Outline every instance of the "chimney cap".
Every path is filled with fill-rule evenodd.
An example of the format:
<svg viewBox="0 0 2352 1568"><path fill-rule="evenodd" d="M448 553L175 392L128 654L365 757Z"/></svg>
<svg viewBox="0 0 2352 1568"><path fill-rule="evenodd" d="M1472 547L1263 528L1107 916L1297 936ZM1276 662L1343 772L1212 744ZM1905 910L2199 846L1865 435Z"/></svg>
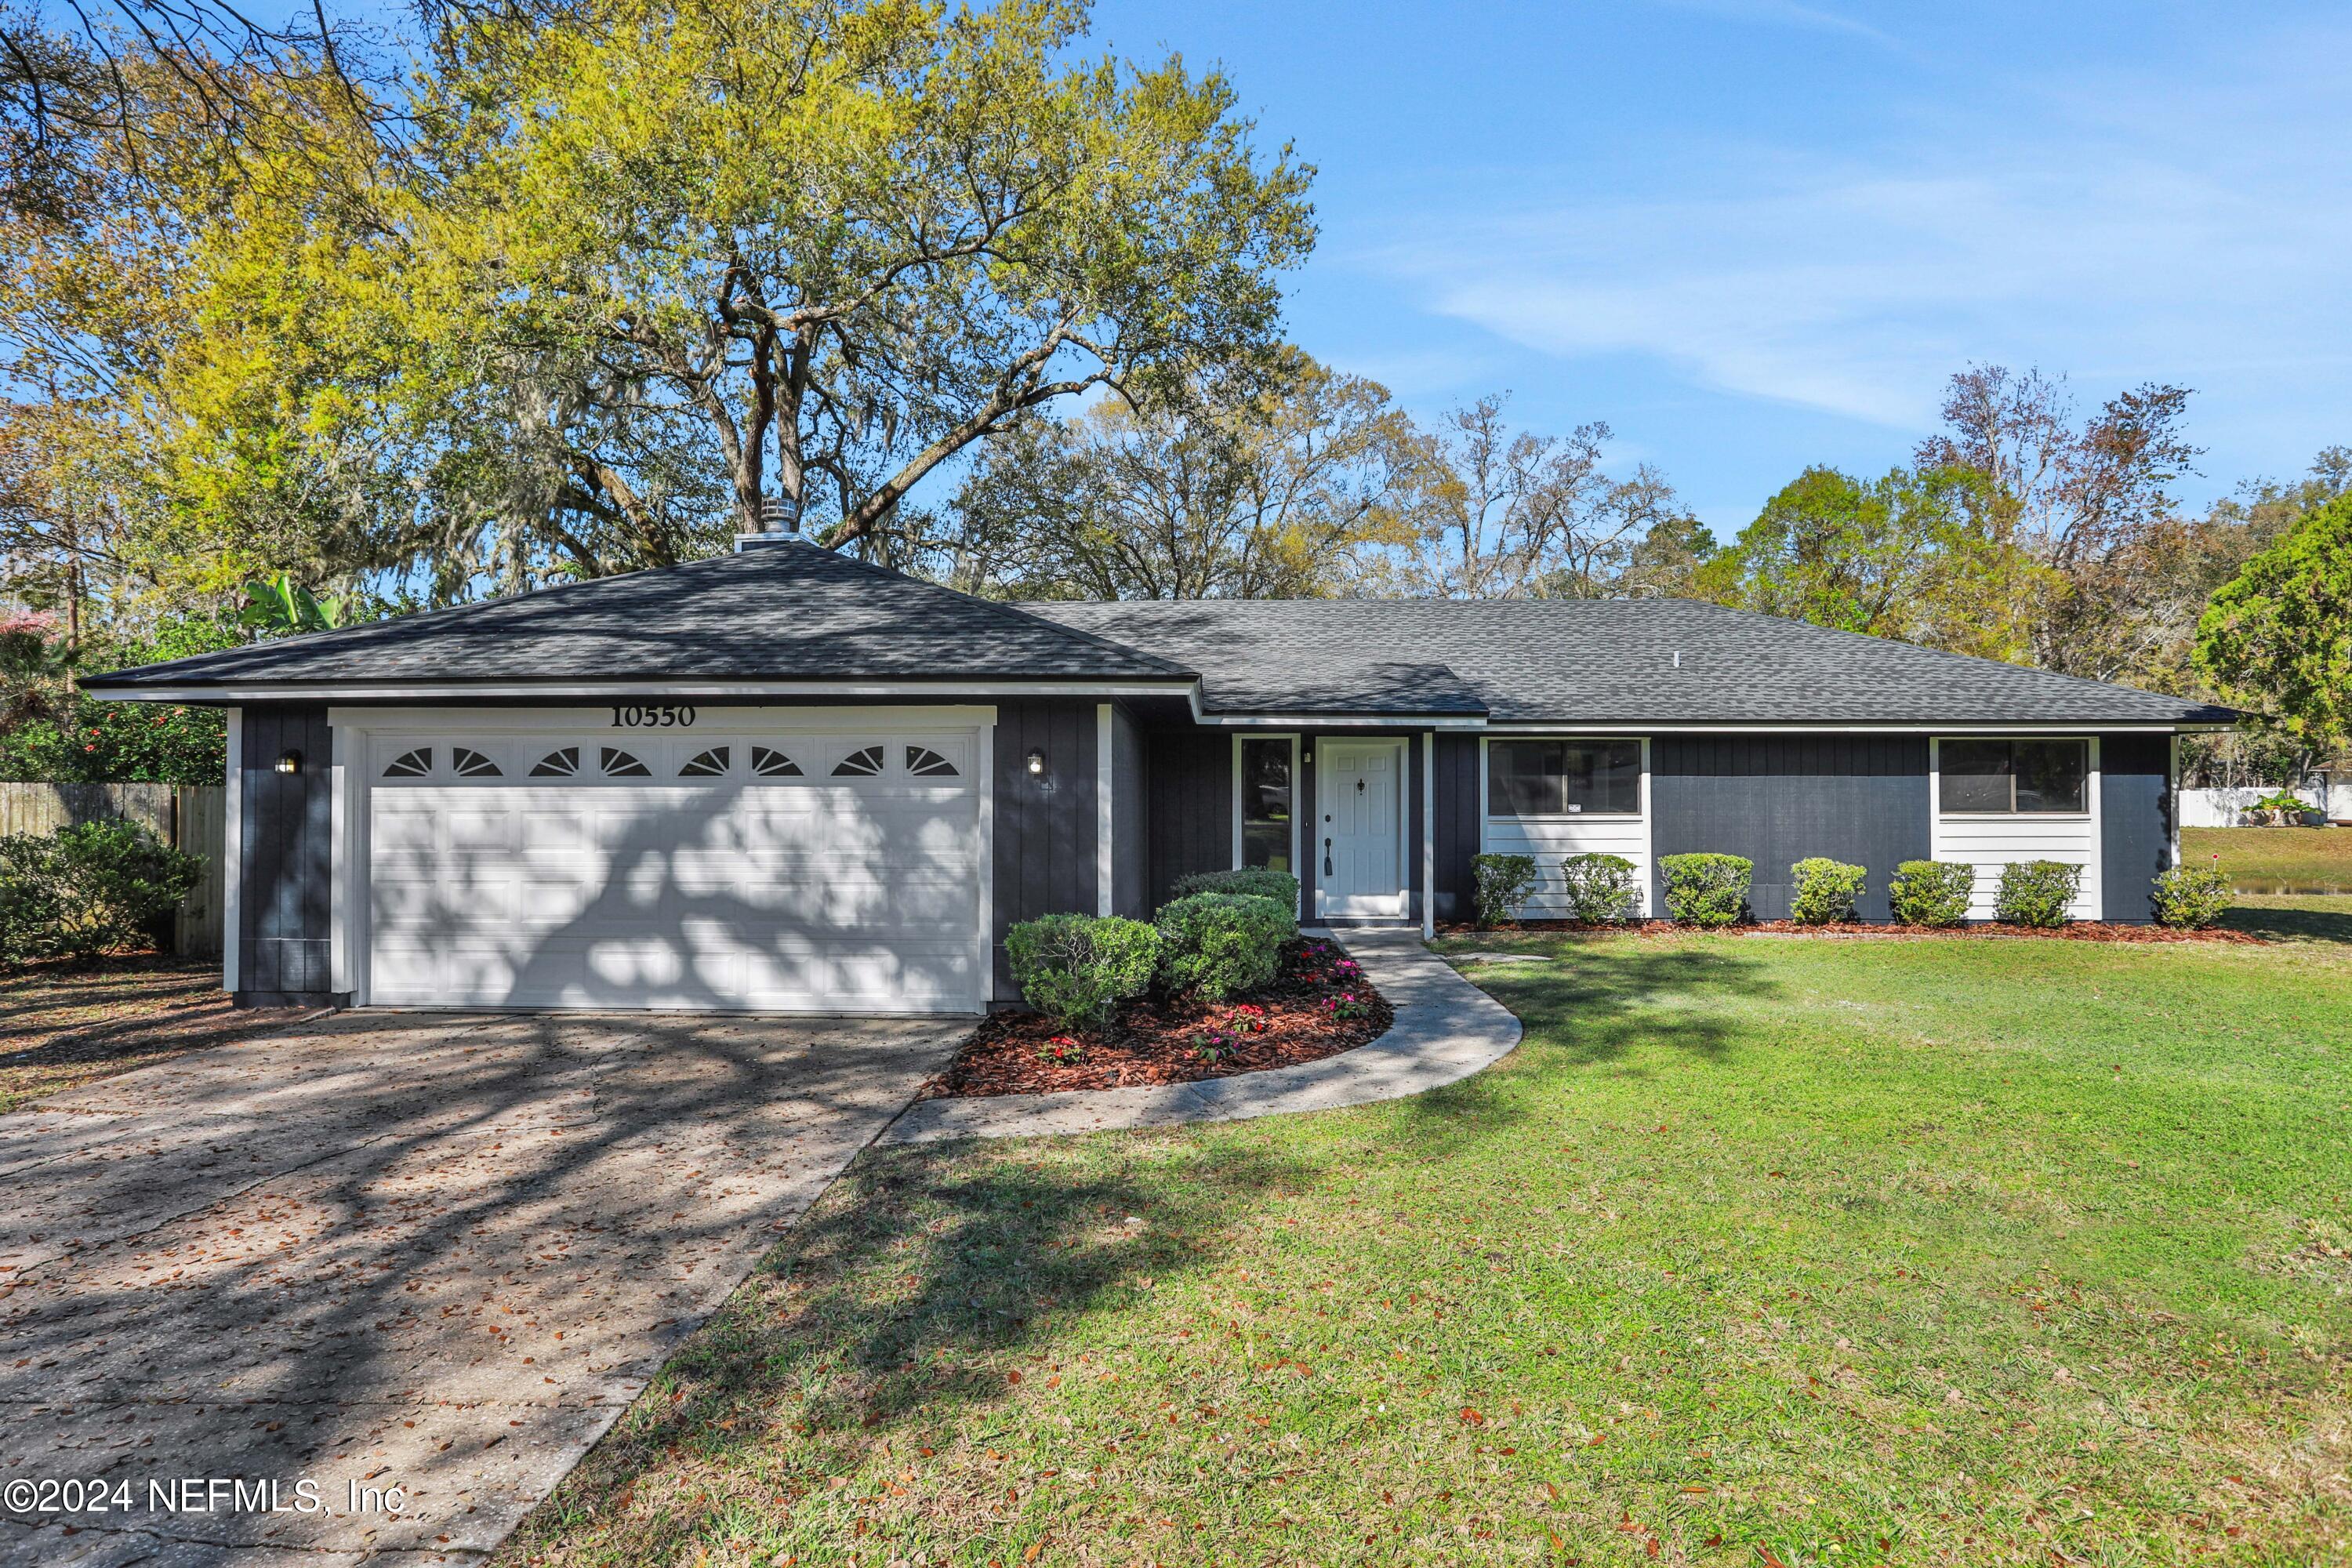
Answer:
<svg viewBox="0 0 2352 1568"><path fill-rule="evenodd" d="M736 548L739 552L756 545L797 542L802 538L799 530L800 507L797 502L783 497L763 497L760 504L760 518L763 531L740 533L736 536Z"/></svg>

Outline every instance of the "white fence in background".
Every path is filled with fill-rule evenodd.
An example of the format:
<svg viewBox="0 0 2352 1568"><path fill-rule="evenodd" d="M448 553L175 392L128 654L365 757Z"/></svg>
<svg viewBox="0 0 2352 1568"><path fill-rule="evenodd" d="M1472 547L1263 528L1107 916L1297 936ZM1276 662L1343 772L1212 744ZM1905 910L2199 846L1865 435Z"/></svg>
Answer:
<svg viewBox="0 0 2352 1568"><path fill-rule="evenodd" d="M2274 786L2247 786L2183 789L2179 792L2180 825L2185 827L2216 827L2242 826L2245 813L2257 801L2274 793ZM2352 821L2352 775L2333 775L2325 784L2313 784L2296 789L2292 793L2333 821Z"/></svg>

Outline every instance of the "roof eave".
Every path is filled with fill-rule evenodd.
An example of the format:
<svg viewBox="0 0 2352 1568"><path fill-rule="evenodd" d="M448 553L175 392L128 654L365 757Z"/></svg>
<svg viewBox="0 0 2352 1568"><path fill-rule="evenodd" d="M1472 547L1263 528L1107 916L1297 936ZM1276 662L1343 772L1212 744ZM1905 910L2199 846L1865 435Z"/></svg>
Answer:
<svg viewBox="0 0 2352 1568"><path fill-rule="evenodd" d="M594 679L571 677L539 680L496 677L461 680L431 678L314 680L228 677L217 680L110 684L102 678L82 683L82 689L103 700L231 706L264 702L317 702L372 703L498 699L558 701L658 696L711 700L802 697L994 696L1188 696L1197 689L1197 678L1190 675L974 675L966 670L953 675L830 676L778 678L653 676Z"/></svg>

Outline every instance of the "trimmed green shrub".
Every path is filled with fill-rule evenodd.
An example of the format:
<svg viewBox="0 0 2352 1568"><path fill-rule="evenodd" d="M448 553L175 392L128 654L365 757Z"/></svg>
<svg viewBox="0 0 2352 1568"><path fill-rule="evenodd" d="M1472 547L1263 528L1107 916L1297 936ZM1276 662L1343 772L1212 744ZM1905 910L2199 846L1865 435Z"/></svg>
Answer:
<svg viewBox="0 0 2352 1568"><path fill-rule="evenodd" d="M2155 877L2152 897L2153 910L2158 923L2176 929L2207 929L2218 923L2231 901L2232 891L2228 875L2220 867L2217 860L2204 866L2176 866Z"/></svg>
<svg viewBox="0 0 2352 1568"><path fill-rule="evenodd" d="M1245 868L1235 869L1198 873L1177 879L1171 889L1171 899L1204 893L1254 896L1267 898L1294 911L1299 907L1300 885L1298 879L1288 873L1264 868Z"/></svg>
<svg viewBox="0 0 2352 1568"><path fill-rule="evenodd" d="M2003 868L1996 897L1996 919L2008 923L2038 928L2053 928L2069 923L2071 904L2079 894L2084 868L2050 859L2010 863Z"/></svg>
<svg viewBox="0 0 2352 1568"><path fill-rule="evenodd" d="M1507 854L1479 854L1474 858L1474 893L1478 924L1485 928L1507 923L1532 891L1538 880L1536 861L1532 856Z"/></svg>
<svg viewBox="0 0 2352 1568"><path fill-rule="evenodd" d="M1971 863L1927 860L1902 861L1888 887L1894 919L1901 924L1937 927L1958 926L1967 920L1977 875Z"/></svg>
<svg viewBox="0 0 2352 1568"><path fill-rule="evenodd" d="M1659 862L1664 883L1664 897L1670 917L1677 922L1703 927L1722 927L1736 923L1743 915L1753 870L1753 861L1738 856L1712 853L1693 853L1664 857Z"/></svg>
<svg viewBox="0 0 2352 1568"><path fill-rule="evenodd" d="M1204 893L1174 900L1161 908L1156 918L1160 940L1160 975L1170 990L1192 992L1207 1000L1218 1003L1259 989L1275 979L1283 945L1297 934L1292 910L1272 899L1252 895Z"/></svg>
<svg viewBox="0 0 2352 1568"><path fill-rule="evenodd" d="M61 879L56 865L59 858L54 838L46 836L18 835L0 837L0 962L17 963L55 954L65 924Z"/></svg>
<svg viewBox="0 0 2352 1568"><path fill-rule="evenodd" d="M1062 912L1015 924L1007 932L1006 948L1012 972L1025 1001L1040 1013L1066 1026L1100 1030L1108 1027L1121 1004L1149 990L1160 954L1160 936L1153 924L1124 919Z"/></svg>
<svg viewBox="0 0 2352 1568"><path fill-rule="evenodd" d="M1792 891L1790 917L1801 924L1823 924L1847 922L1855 920L1855 903L1866 887L1866 868L1818 856L1799 861L1790 867Z"/></svg>
<svg viewBox="0 0 2352 1568"><path fill-rule="evenodd" d="M0 839L0 960L14 962L57 956L84 959L107 952L161 947L168 941L174 912L203 876L202 858L164 846L137 823L108 820L65 826L47 836L20 835Z"/></svg>
<svg viewBox="0 0 2352 1568"><path fill-rule="evenodd" d="M1583 922L1598 924L1620 921L1632 918L1642 900L1633 863L1622 856L1595 852L1569 856L1560 863L1569 918Z"/></svg>

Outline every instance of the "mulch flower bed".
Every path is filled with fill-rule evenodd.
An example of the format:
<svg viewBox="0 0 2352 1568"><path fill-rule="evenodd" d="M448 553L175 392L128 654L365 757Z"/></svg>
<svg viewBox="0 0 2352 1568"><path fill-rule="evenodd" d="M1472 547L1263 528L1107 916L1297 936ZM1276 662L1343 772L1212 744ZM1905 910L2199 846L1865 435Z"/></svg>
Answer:
<svg viewBox="0 0 2352 1568"><path fill-rule="evenodd" d="M2135 943L2215 942L2229 944L2266 944L2271 939L2245 931L2218 928L2184 930L2148 925L2076 921L2056 928L2037 928L1990 922L1945 927L1874 923L1808 925L1788 921L1745 922L1711 931L1725 935L1846 938L2033 939ZM1441 925L1443 935L1541 934L1675 934L1698 930L1664 921L1646 921L1617 925L1591 925L1577 921L1532 920L1486 929L1466 924Z"/></svg>
<svg viewBox="0 0 2352 1568"><path fill-rule="evenodd" d="M1341 950L1329 942L1300 939L1286 946L1280 972L1272 985L1245 999L1217 1005L1182 998L1146 997L1128 1005L1108 1037L1076 1036L1036 1014L992 1015L974 1033L948 1068L924 1087L919 1098L971 1097L1091 1089L1194 1081L1309 1062L1369 1043L1389 1029L1393 1012Z"/></svg>

